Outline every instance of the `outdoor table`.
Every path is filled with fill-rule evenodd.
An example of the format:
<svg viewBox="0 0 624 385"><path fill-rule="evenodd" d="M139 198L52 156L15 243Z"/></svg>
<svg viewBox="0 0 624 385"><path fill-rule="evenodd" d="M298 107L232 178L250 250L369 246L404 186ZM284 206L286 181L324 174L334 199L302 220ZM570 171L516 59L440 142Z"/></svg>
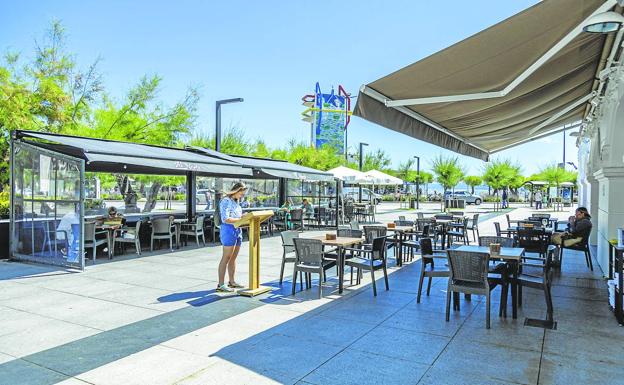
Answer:
<svg viewBox="0 0 624 385"><path fill-rule="evenodd" d="M181 228L183 224L188 223L189 223L188 219L184 218L179 218L181 219L174 218L173 223L175 225L176 231L176 248L180 248L180 238Z"/></svg>
<svg viewBox="0 0 624 385"><path fill-rule="evenodd" d="M515 320L517 317L517 298L518 294L517 283L521 258L523 257L525 252L524 248L519 248L511 247L513 248L501 247L500 252L496 255L490 257L499 259L507 263L511 267L512 273L511 287L512 301L512 316ZM490 254L490 249L486 246L466 245L462 245L455 250L461 251Z"/></svg>
<svg viewBox="0 0 624 385"><path fill-rule="evenodd" d="M392 231L397 235L396 239L398 242L398 246L399 250L397 256L397 266L402 266L402 252L403 242L405 241L406 233L415 231L414 230L413 226L401 226L389 227L386 225L388 231Z"/></svg>
<svg viewBox="0 0 624 385"><path fill-rule="evenodd" d="M444 246L447 240L446 234L448 230L449 225L453 223L454 219L437 219L435 217L431 218L433 219L435 224L440 224L441 226L441 246L444 250ZM450 237L448 240L448 247L450 247Z"/></svg>
<svg viewBox="0 0 624 385"><path fill-rule="evenodd" d="M338 267L339 289L339 294L343 293L344 281L344 269L345 265L344 248L347 247L356 245L364 243L362 238L343 237L338 237L333 240L328 240L325 235L320 235L318 236L310 237L310 239L316 239L321 240L323 245L336 247L338 259L337 261Z"/></svg>
<svg viewBox="0 0 624 385"><path fill-rule="evenodd" d="M112 259L113 254L112 245L115 231L122 227L121 223L116 223L114 224L105 222L105 223L98 225L96 225L96 229L101 230L103 230L107 232L107 237L108 259Z"/></svg>

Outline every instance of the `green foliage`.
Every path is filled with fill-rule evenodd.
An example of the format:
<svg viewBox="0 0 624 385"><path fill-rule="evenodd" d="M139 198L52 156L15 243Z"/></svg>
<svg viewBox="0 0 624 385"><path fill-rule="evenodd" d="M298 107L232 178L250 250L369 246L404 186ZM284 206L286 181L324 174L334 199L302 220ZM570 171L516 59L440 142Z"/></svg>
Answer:
<svg viewBox="0 0 624 385"><path fill-rule="evenodd" d="M391 164L391 160L389 156L386 152L381 149L378 149L374 152L366 152L364 157L363 168L363 172L374 170L385 170L389 168Z"/></svg>
<svg viewBox="0 0 624 385"><path fill-rule="evenodd" d="M10 213L10 200L9 193L5 187L4 191L0 192L0 216L4 217L9 215Z"/></svg>
<svg viewBox="0 0 624 385"><path fill-rule="evenodd" d="M445 192L450 189L454 188L462 179L464 174L464 171L459 162L459 158L451 156L447 157L440 155L432 160L432 170L436 177L437 182L443 186Z"/></svg>
<svg viewBox="0 0 624 385"><path fill-rule="evenodd" d="M560 183L569 182L576 183L577 176L577 172L568 171L562 168L555 164L551 164L541 169L538 175L540 179L545 181L552 185L559 187Z"/></svg>
<svg viewBox="0 0 624 385"><path fill-rule="evenodd" d="M485 165L483 176L483 181L489 186L495 190L497 190L509 187L515 188L515 186L521 186L524 181L524 179L521 174L520 166L513 164L510 160L507 159L503 160L493 160Z"/></svg>
<svg viewBox="0 0 624 385"><path fill-rule="evenodd" d="M463 179L467 186L471 187L471 193L474 194L474 189L475 187L480 185L483 183L483 179L479 176L465 176Z"/></svg>

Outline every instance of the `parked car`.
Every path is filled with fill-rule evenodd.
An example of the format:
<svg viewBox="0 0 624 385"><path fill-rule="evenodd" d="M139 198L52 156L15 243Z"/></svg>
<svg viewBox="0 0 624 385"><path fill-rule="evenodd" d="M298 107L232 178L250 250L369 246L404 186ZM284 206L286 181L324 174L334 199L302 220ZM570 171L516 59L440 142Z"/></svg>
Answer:
<svg viewBox="0 0 624 385"><path fill-rule="evenodd" d="M479 195L468 193L470 192L462 191L455 191L454 193L451 191L447 191L445 197L447 199L454 199L465 200L466 204L472 204L479 205L482 203L482 199Z"/></svg>
<svg viewBox="0 0 624 385"><path fill-rule="evenodd" d="M372 201L376 204L379 204L382 200L382 196L378 194L373 192L367 188L362 188L362 201ZM342 189L342 193L345 199L353 199L354 201L358 201L359 187L345 187Z"/></svg>

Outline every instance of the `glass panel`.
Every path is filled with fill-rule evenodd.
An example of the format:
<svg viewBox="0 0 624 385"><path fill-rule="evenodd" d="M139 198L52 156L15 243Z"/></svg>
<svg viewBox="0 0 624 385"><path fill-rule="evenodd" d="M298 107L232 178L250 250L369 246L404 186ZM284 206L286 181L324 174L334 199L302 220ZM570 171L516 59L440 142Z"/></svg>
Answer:
<svg viewBox="0 0 624 385"><path fill-rule="evenodd" d="M14 221L13 227L12 248L14 257L42 263L75 267L83 267L81 234L82 230L81 219L81 161L67 159L29 145L14 142L13 182L14 204L12 208Z"/></svg>

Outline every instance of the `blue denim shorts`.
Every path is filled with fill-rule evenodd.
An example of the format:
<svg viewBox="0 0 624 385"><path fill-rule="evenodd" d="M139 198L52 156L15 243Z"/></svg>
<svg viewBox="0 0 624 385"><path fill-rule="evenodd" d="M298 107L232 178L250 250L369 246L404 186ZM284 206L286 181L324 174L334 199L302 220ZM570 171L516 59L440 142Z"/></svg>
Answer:
<svg viewBox="0 0 624 385"><path fill-rule="evenodd" d="M222 224L220 231L220 239L223 246L240 246L242 243L242 233L240 229L236 229L233 225L226 224Z"/></svg>

